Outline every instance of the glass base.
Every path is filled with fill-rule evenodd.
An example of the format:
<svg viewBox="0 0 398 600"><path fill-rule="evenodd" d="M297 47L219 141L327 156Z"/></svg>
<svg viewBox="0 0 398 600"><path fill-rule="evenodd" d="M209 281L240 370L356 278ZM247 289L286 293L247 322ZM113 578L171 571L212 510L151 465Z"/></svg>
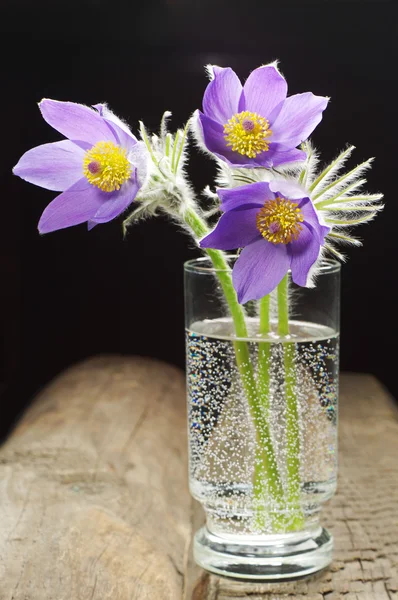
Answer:
<svg viewBox="0 0 398 600"><path fill-rule="evenodd" d="M221 536L213 534L205 526L196 533L194 540L194 557L197 564L206 570L221 575L241 579L251 580L274 581L298 578L309 575L321 570L332 562L333 538L327 530L319 526L314 529L294 533L260 536Z"/></svg>

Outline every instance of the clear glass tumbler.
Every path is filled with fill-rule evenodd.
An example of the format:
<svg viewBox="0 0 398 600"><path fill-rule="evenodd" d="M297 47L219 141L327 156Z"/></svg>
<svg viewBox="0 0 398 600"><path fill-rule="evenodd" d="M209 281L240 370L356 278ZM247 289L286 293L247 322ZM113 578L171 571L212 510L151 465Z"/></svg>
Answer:
<svg viewBox="0 0 398 600"><path fill-rule="evenodd" d="M185 263L186 342L190 483L191 493L202 505L206 515L206 525L195 534L194 553L196 562L209 571L238 578L272 580L298 577L316 572L329 564L332 557L333 540L329 532L320 525L319 516L322 505L335 493L337 465L337 431L340 265L332 260L322 260L315 288L300 288L289 281L289 328L281 334L277 293L272 293L269 300L270 317L266 334L261 324L261 304L251 301L244 307L247 335L238 338L220 284L220 277L229 276L227 271L214 269L209 258L201 258ZM231 267L236 257L229 257Z"/></svg>

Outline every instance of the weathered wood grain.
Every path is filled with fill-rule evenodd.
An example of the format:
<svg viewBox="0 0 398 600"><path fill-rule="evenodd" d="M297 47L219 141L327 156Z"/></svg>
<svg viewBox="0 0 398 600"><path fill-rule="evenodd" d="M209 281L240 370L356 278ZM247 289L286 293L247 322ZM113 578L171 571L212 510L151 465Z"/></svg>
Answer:
<svg viewBox="0 0 398 600"><path fill-rule="evenodd" d="M324 510L323 521L333 532L335 539L335 559L330 569L309 579L285 584L246 584L205 574L193 564L189 546L192 534L202 519L200 509L191 502L187 488L185 403L184 377L176 368L152 361L123 357L94 358L66 372L40 394L0 452L0 600L261 600L338 600L398 600L398 412L381 386L371 376L347 375L342 377L340 435L340 473L338 495Z"/></svg>
<svg viewBox="0 0 398 600"><path fill-rule="evenodd" d="M183 590L184 550L190 535L191 502L187 489L185 393L183 375L173 367L141 359L106 357L91 360L66 372L40 395L0 453L0 600L119 600L142 599L175 600L181 598Z"/></svg>

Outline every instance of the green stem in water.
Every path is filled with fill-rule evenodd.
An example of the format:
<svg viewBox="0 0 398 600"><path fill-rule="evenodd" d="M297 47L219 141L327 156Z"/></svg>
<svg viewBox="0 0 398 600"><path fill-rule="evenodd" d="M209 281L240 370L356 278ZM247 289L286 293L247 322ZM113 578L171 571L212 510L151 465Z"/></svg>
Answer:
<svg viewBox="0 0 398 600"><path fill-rule="evenodd" d="M258 354L258 370L257 375L259 399L262 407L263 417L269 428L269 410L270 378L269 371L270 365L271 347L270 342L260 342ZM266 496L267 490L267 480L264 473L265 469L258 445L257 447L256 465L254 477L254 493L257 501L256 522L261 531L265 526L265 516L261 500ZM270 296L268 295L261 299L259 304L260 314L260 323L259 332L261 336L268 336L270 329ZM277 511L274 520L274 525L276 525L278 520Z"/></svg>
<svg viewBox="0 0 398 600"><path fill-rule="evenodd" d="M258 374L259 392L261 396L265 417L268 421L269 405L269 389L270 377L269 379L270 353L271 347L269 342L260 342L259 346L258 369ZM262 337L268 336L270 329L270 296L268 295L260 300L260 327L259 332Z"/></svg>
<svg viewBox="0 0 398 600"><path fill-rule="evenodd" d="M255 428L258 448L260 448L256 462L254 481L254 490L255 498L260 499L264 492L264 480L266 480L269 492L274 501L279 504L283 501L284 493L278 469L270 434L268 422L264 416L264 409L258 396L256 382L247 341L237 340L234 343L237 364ZM215 268L232 316L237 338L247 338L248 334L245 319L245 314L242 307L238 302L232 280L229 266L223 253L217 250L207 249L208 254ZM192 230L197 238L203 238L208 232L207 226L200 216L192 209L187 208L184 217L185 221Z"/></svg>
<svg viewBox="0 0 398 600"><path fill-rule="evenodd" d="M278 286L277 290L278 304L278 334L281 336L286 336L290 334L289 325L289 320L288 297L288 275L286 275L282 280Z"/></svg>
<svg viewBox="0 0 398 600"><path fill-rule="evenodd" d="M300 448L298 407L296 393L295 343L287 341L283 344L285 379L286 417L287 470L287 502L289 510L293 513L289 528L291 530L299 529L303 526L304 520L300 500L301 491L300 476ZM278 302L278 334L282 337L289 336L289 313L288 290L288 275L286 275L278 286L277 290Z"/></svg>

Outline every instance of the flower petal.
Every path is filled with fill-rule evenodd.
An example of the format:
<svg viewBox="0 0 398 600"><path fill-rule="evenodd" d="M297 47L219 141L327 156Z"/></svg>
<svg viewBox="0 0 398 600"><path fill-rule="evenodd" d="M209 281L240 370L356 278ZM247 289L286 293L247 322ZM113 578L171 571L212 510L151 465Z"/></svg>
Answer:
<svg viewBox="0 0 398 600"><path fill-rule="evenodd" d="M305 222L304 221L302 230L297 240L294 241L289 244L289 250L291 253L291 264L292 278L293 282L300 286L306 286L310 269L317 259L319 255L321 247L318 232L313 229L310 225Z"/></svg>
<svg viewBox="0 0 398 600"><path fill-rule="evenodd" d="M266 65L256 69L250 74L243 87L244 107L240 106L240 110L246 110L257 113L267 119L271 121L275 120L280 112L287 94L287 84L285 79L279 72L275 65Z"/></svg>
<svg viewBox="0 0 398 600"><path fill-rule="evenodd" d="M203 139L203 143L208 150L220 159L232 165L243 167L256 166L263 166L253 160L241 155L227 147L226 141L224 135L224 130L222 125L198 111L198 117L197 121L198 129L198 133Z"/></svg>
<svg viewBox="0 0 398 600"><path fill-rule="evenodd" d="M273 151L272 162L272 166L276 167L280 165L293 162L304 161L306 157L306 153L304 151L294 148L290 150L282 150L279 144L275 144L278 148L277 150L274 148L272 143L269 149Z"/></svg>
<svg viewBox="0 0 398 600"><path fill-rule="evenodd" d="M83 173L83 166L84 150L69 140L63 140L58 142L41 145L30 150L23 155L13 170L14 174L31 183L50 190L57 191L63 191L69 188L81 178Z"/></svg>
<svg viewBox="0 0 398 600"><path fill-rule="evenodd" d="M278 144L271 143L268 151L265 151L252 158L242 155L228 147L224 135L223 126L208 117L199 111L197 120L198 130L198 134L203 138L203 142L206 148L217 157L233 166L245 167L246 168L256 167L271 168L286 163L304 160L306 156L305 152L295 149L286 151L285 147Z"/></svg>
<svg viewBox="0 0 398 600"><path fill-rule="evenodd" d="M139 186L136 179L131 179L123 184L120 190L107 194L109 197L99 208L90 222L96 224L109 222L121 214L133 201L139 189Z"/></svg>
<svg viewBox="0 0 398 600"><path fill-rule="evenodd" d="M131 136L133 135L130 130L128 125L118 117L111 111L106 103L99 103L95 105L92 105L105 120L109 121L114 124L115 124L126 133Z"/></svg>
<svg viewBox="0 0 398 600"><path fill-rule="evenodd" d="M302 200L298 205L304 217L304 221L311 226L316 234L318 235L319 243L323 245L325 237L330 230L330 227L325 226L320 222L319 215L316 210L311 200L307 197L302 199Z"/></svg>
<svg viewBox="0 0 398 600"><path fill-rule="evenodd" d="M58 196L47 206L42 215L38 227L40 233L47 233L82 223L91 219L106 200L108 194L91 185L84 177L70 188Z"/></svg>
<svg viewBox="0 0 398 600"><path fill-rule="evenodd" d="M242 208L248 208L252 206L262 207L266 200L273 199L275 198L275 194L270 191L270 185L266 182L257 182L252 184L236 187L237 188L227 189L223 188L217 189L217 193L221 201L221 208L224 212Z"/></svg>
<svg viewBox="0 0 398 600"><path fill-rule="evenodd" d="M208 85L205 91L203 101L203 111L207 116L224 125L238 110L239 101L242 90L241 82L235 73L231 68L213 68L214 78Z"/></svg>
<svg viewBox="0 0 398 600"><path fill-rule="evenodd" d="M306 153L301 150L295 149L285 150L280 144L274 143L276 144L271 143L268 151L265 151L258 155L253 159L249 159L246 157L241 157L246 162L241 166L250 167L258 167L269 168L276 167L282 164L306 160Z"/></svg>
<svg viewBox="0 0 398 600"><path fill-rule="evenodd" d="M302 201L307 198L307 194L306 190L295 182L282 179L275 179L270 181L269 186L270 188L276 195L281 196L290 200L298 200Z"/></svg>
<svg viewBox="0 0 398 600"><path fill-rule="evenodd" d="M137 181L140 188L145 184L147 180L149 175L150 157L146 144L142 141L138 141L128 152L128 158L132 165L136 168L137 176Z"/></svg>
<svg viewBox="0 0 398 600"><path fill-rule="evenodd" d="M238 295L238 300L242 305L250 300L259 299L267 295L277 286L288 271L290 266L290 258L285 244L273 244L261 238L247 246L241 253L233 269L233 283Z"/></svg>
<svg viewBox="0 0 398 600"><path fill-rule="evenodd" d="M322 114L328 103L328 98L315 95L308 91L307 93L299 94L287 98L278 116L272 125L272 141L277 142L284 145L286 150L296 146L307 139L312 132L322 119Z"/></svg>
<svg viewBox="0 0 398 600"><path fill-rule="evenodd" d="M132 133L126 123L125 123L110 110L106 104L97 104L92 106L95 108L111 129L112 132L121 146L128 149L132 148L137 142L137 138Z"/></svg>
<svg viewBox="0 0 398 600"><path fill-rule="evenodd" d="M77 140L87 142L93 145L100 141L112 141L117 143L115 136L105 121L98 112L86 106L80 104L69 102L63 102L47 99L43 99L39 105L43 117L52 127L71 140Z"/></svg>
<svg viewBox="0 0 398 600"><path fill-rule="evenodd" d="M213 248L223 250L230 250L244 247L260 235L256 225L256 216L258 212L258 208L251 208L247 210L237 210L228 212L222 215L216 227L211 233L201 240L200 247L205 248Z"/></svg>
<svg viewBox="0 0 398 600"><path fill-rule="evenodd" d="M198 133L203 138L203 142L206 148L221 159L225 161L226 160L225 155L233 156L233 152L227 148L222 125L213 119L198 111L197 116Z"/></svg>

